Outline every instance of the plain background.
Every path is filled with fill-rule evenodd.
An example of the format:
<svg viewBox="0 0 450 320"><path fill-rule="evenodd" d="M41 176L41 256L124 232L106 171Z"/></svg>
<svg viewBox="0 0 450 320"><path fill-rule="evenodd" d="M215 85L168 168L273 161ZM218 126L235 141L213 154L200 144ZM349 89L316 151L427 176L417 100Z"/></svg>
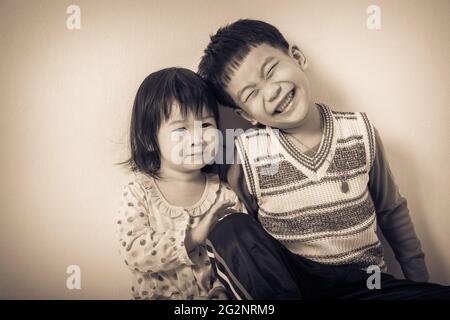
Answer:
<svg viewBox="0 0 450 320"><path fill-rule="evenodd" d="M449 51L450 1L300 1L73 1L6 1L0 0L0 134L1 152L0 219L0 298L39 299L58 298L129 299L129 273L118 254L114 222L123 186L129 173L114 164L127 158L127 143L131 106L138 86L148 74L163 67L180 66L196 70L202 51L217 28L239 18L256 18L275 24L289 40L299 45L310 61L309 75L315 100L326 103L337 110L365 111L381 133L390 163L401 192L407 198L417 233L422 242L432 281L450 285L450 236L449 157L450 55ZM67 290L66 285L66 267L77 264L81 269L81 290ZM381 30L370 30L366 27L367 7L373 3L381 7ZM67 8L72 3L81 7L81 30L66 29ZM226 111L227 125L243 124ZM389 260L394 273L398 274L398 265Z"/></svg>

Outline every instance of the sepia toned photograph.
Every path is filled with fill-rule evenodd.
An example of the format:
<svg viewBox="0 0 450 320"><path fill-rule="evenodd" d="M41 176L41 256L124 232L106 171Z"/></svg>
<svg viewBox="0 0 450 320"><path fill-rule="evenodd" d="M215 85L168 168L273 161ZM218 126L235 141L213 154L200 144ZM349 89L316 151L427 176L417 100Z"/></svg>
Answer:
<svg viewBox="0 0 450 320"><path fill-rule="evenodd" d="M280 1L130 0L27 1L0 0L0 127L1 133L0 300L175 300L168 310L173 319L188 315L206 318L218 314L280 316L280 306L266 301L285 300L450 300L450 199L449 195L450 115L450 1L284 0ZM220 308L197 307L191 300L220 300ZM233 310L223 307L238 300L261 301L252 308L244 304Z"/></svg>

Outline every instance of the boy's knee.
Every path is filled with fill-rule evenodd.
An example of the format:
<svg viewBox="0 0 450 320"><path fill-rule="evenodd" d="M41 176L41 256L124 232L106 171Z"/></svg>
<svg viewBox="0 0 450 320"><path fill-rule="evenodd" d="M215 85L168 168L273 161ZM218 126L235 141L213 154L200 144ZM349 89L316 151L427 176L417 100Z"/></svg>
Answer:
<svg viewBox="0 0 450 320"><path fill-rule="evenodd" d="M217 237L223 238L224 237L228 237L234 235L240 235L244 233L250 229L249 226L257 223L254 218L249 215L245 213L233 213L226 216L217 223L214 227L209 234L208 238L213 239Z"/></svg>
<svg viewBox="0 0 450 320"><path fill-rule="evenodd" d="M252 224L256 223L256 222L253 217L245 213L240 212L238 213L233 213L225 217L216 224L216 227L220 226L221 228L225 228L235 230L239 230L245 228L250 224Z"/></svg>

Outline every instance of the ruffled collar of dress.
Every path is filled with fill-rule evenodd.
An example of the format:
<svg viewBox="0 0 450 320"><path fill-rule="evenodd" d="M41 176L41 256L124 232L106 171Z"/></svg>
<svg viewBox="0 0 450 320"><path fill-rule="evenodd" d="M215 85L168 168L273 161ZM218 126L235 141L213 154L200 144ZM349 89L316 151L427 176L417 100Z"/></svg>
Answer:
<svg viewBox="0 0 450 320"><path fill-rule="evenodd" d="M204 173L206 179L206 183L204 191L199 201L192 206L186 207L175 206L171 204L166 200L156 184L154 178L144 175L143 176L142 182L145 188L149 193L151 203L155 205L161 213L172 218L175 218L187 213L192 217L200 216L206 213L212 206L215 203L220 186L220 181L218 175Z"/></svg>

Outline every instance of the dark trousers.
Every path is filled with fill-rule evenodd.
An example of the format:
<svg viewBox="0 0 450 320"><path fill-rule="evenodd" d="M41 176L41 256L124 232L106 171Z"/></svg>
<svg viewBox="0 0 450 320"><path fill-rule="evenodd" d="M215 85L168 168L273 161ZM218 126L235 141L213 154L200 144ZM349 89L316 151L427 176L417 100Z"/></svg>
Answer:
<svg viewBox="0 0 450 320"><path fill-rule="evenodd" d="M380 273L380 289L368 289L367 280L372 274L352 266L335 266L325 265L306 259L291 252L282 244L266 232L260 224L252 217L243 213L235 213L227 216L217 223L209 235L207 241L207 249L215 275L219 278L232 298L248 300L253 299L403 299L450 299L450 287L429 283L424 283L397 279L385 273Z"/></svg>

